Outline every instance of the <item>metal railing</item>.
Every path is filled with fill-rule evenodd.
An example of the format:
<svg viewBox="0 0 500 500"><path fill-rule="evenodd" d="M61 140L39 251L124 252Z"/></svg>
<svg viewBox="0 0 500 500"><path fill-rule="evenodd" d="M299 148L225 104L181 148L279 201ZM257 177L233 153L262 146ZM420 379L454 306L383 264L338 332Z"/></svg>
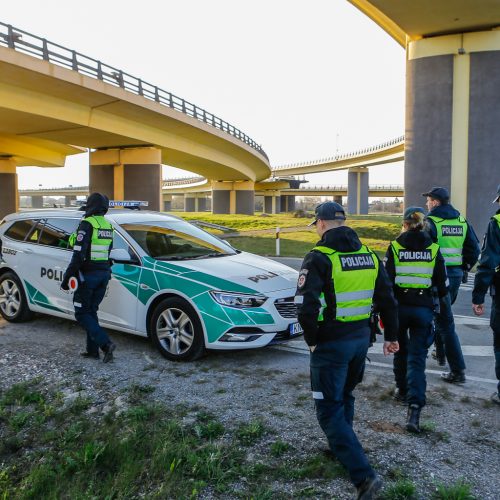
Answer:
<svg viewBox="0 0 500 500"><path fill-rule="evenodd" d="M204 177L200 176L192 176L194 177L176 178L164 180L163 181L163 187L175 186L182 185L186 185L197 184L202 182L206 182L208 180Z"/></svg>
<svg viewBox="0 0 500 500"><path fill-rule="evenodd" d="M326 185L308 185L306 186L299 186L301 187L294 190L296 191L298 190L303 191L347 191L348 187L345 185L332 185L334 186ZM368 189L371 191L392 191L396 192L405 190L403 185L369 185Z"/></svg>
<svg viewBox="0 0 500 500"><path fill-rule="evenodd" d="M121 70L57 44L53 43L7 24L0 22L0 44L7 47L53 64L76 71L81 74L97 79L173 109L218 129L238 139L251 147L269 160L267 155L259 144L237 128L213 114L198 106L152 84L148 83Z"/></svg>
<svg viewBox="0 0 500 500"><path fill-rule="evenodd" d="M359 156L362 156L381 151L395 146L404 142L404 136L400 136L398 137L380 144L365 148L342 154L337 154L334 156L317 160L309 161L304 161L302 162L272 167L272 172L282 169L287 169L297 167L310 166L344 160Z"/></svg>
<svg viewBox="0 0 500 500"><path fill-rule="evenodd" d="M24 192L57 192L55 193L62 191L87 191L89 190L89 186L70 186L66 187L54 187L46 188L40 187L42 188L20 189L18 191L21 196Z"/></svg>

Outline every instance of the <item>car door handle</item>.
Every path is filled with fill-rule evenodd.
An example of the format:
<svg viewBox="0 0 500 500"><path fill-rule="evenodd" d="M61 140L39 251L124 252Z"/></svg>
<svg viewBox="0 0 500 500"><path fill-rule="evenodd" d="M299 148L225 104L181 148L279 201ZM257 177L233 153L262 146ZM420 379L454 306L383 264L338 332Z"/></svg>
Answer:
<svg viewBox="0 0 500 500"><path fill-rule="evenodd" d="M23 250L25 254L33 254L33 250L27 248Z"/></svg>
<svg viewBox="0 0 500 500"><path fill-rule="evenodd" d="M141 289L144 290L149 290L150 288L149 286L143 283L141 283L140 286Z"/></svg>

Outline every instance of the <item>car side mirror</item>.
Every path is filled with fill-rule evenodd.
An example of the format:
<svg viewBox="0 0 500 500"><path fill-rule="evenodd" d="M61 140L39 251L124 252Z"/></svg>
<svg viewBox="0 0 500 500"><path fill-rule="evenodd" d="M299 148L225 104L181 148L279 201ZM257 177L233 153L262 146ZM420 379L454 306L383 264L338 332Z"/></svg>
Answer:
<svg viewBox="0 0 500 500"><path fill-rule="evenodd" d="M133 260L128 251L122 248L117 248L111 250L109 258L114 262L117 263L131 263Z"/></svg>

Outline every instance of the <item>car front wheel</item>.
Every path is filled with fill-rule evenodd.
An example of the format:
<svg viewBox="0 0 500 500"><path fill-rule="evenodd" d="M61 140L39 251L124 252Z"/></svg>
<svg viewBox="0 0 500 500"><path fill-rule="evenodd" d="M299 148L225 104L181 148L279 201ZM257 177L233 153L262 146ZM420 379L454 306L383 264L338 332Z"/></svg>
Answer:
<svg viewBox="0 0 500 500"><path fill-rule="evenodd" d="M200 320L194 309L188 302L181 298L177 297L170 297L161 301L155 308L151 317L150 330L152 340L163 356L170 360L181 361L190 361L200 358L204 352L204 339L202 327Z"/></svg>
<svg viewBox="0 0 500 500"><path fill-rule="evenodd" d="M0 313L4 319L10 322L17 323L28 321L32 318L33 314L30 310L28 304L23 288L17 275L11 272L7 272L0 277Z"/></svg>

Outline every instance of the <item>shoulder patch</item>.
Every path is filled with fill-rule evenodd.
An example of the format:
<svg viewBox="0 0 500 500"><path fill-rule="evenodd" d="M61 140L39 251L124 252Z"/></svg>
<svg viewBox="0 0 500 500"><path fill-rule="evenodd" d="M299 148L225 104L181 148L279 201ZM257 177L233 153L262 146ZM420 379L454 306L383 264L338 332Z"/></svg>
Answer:
<svg viewBox="0 0 500 500"><path fill-rule="evenodd" d="M299 275L297 285L298 288L302 288L305 284L309 270L307 269L301 269L299 273Z"/></svg>

